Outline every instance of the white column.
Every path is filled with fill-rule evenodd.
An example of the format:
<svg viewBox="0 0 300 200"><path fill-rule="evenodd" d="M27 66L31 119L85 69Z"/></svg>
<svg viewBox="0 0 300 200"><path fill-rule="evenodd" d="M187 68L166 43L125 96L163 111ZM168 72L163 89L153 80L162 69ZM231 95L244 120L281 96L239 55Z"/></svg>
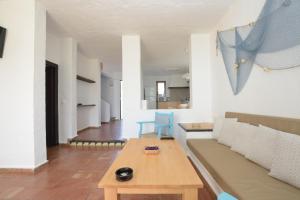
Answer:
<svg viewBox="0 0 300 200"><path fill-rule="evenodd" d="M76 80L77 70L77 43L74 39L70 38L64 38L62 45L62 52L61 65L59 73L59 91L61 92L60 97L61 101L59 106L60 114L59 135L59 143L67 143L67 140L76 136L77 134L77 84Z"/></svg>
<svg viewBox="0 0 300 200"><path fill-rule="evenodd" d="M191 34L190 43L190 71L191 81L190 79L191 87L191 105L192 109L196 111L207 120L210 120L211 116L211 75L210 52L210 38L209 34Z"/></svg>
<svg viewBox="0 0 300 200"><path fill-rule="evenodd" d="M3 58L0 59L0 123L0 168L34 168L46 161L45 112L45 32L46 15L45 9L38 3L34 0L10 0L8 1L0 1L0 24L7 29L7 35Z"/></svg>
<svg viewBox="0 0 300 200"><path fill-rule="evenodd" d="M87 77L91 77L96 83L90 85L90 102L95 104L96 106L92 108L91 107L90 114L90 121L89 119L90 125L88 126L93 127L100 127L101 125L101 104L100 106L101 100L101 78L100 61L97 59L92 59L90 60L91 66L90 72L91 74Z"/></svg>
<svg viewBox="0 0 300 200"><path fill-rule="evenodd" d="M35 166L39 166L45 163L47 159L46 138L46 127L45 104L45 69L46 47L46 10L40 2L36 2L35 15L35 53L34 60L35 58L34 77L34 138Z"/></svg>
<svg viewBox="0 0 300 200"><path fill-rule="evenodd" d="M141 52L140 35L123 35L122 38L122 62L123 84L123 129L124 137L129 138L137 136L136 127L137 116L129 113L139 113L141 104Z"/></svg>

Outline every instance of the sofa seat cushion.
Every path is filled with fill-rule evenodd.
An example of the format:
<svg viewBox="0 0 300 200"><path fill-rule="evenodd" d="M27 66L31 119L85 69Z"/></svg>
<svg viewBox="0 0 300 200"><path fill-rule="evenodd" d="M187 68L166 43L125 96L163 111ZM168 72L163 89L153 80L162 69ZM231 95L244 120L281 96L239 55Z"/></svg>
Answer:
<svg viewBox="0 0 300 200"><path fill-rule="evenodd" d="M187 141L189 148L210 173L211 175L224 191L232 194L242 200L291 200L300 199L300 190L288 184L278 180L268 175L268 170L267 170L251 161L247 160L246 158L239 154L230 150L230 148L224 145L220 144L214 139L192 139Z"/></svg>
<svg viewBox="0 0 300 200"><path fill-rule="evenodd" d="M300 136L292 134L281 132L280 133L280 137L278 141L275 156L272 164L271 171L269 175L273 176L273 177L288 183L300 189Z"/></svg>

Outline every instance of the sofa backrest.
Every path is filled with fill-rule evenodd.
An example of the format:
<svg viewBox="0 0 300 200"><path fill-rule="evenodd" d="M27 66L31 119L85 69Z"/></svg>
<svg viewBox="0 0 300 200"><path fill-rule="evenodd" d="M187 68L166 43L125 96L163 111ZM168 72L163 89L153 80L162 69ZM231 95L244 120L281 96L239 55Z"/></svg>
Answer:
<svg viewBox="0 0 300 200"><path fill-rule="evenodd" d="M286 118L273 116L269 116L252 114L242 113L230 112L226 112L225 114L225 118L237 118L239 122L242 122L247 123L258 126L259 124L278 130L294 134L300 135L300 119Z"/></svg>

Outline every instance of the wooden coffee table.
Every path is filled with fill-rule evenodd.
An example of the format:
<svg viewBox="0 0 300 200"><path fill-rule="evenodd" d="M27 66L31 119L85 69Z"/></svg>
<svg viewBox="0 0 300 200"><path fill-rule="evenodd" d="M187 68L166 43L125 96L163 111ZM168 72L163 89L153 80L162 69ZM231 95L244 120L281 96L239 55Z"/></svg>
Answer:
<svg viewBox="0 0 300 200"><path fill-rule="evenodd" d="M179 145L175 140L162 140L151 138L146 138L142 139L130 139L120 154L108 170L98 185L99 188L104 188L104 192L105 200L117 200L120 193L121 194L182 194L182 199L187 200L198 200L198 189L203 188L203 184L190 162ZM115 179L115 171L122 167L131 167L134 171L132 180L126 182L120 182ZM146 155L143 150L146 145L158 145L160 148L160 153L156 155Z"/></svg>

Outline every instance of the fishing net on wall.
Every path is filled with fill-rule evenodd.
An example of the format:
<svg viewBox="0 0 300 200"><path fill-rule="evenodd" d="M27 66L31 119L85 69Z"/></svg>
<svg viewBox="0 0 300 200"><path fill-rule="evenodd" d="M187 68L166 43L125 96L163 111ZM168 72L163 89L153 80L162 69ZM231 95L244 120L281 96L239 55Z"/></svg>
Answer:
<svg viewBox="0 0 300 200"><path fill-rule="evenodd" d="M262 68L266 71L275 70L280 70L292 68L300 66L300 0L267 0L256 22L252 23L248 25L220 32L217 35L217 44L222 54L229 80L234 94L238 94L242 90L246 83L250 74L254 64Z"/></svg>

